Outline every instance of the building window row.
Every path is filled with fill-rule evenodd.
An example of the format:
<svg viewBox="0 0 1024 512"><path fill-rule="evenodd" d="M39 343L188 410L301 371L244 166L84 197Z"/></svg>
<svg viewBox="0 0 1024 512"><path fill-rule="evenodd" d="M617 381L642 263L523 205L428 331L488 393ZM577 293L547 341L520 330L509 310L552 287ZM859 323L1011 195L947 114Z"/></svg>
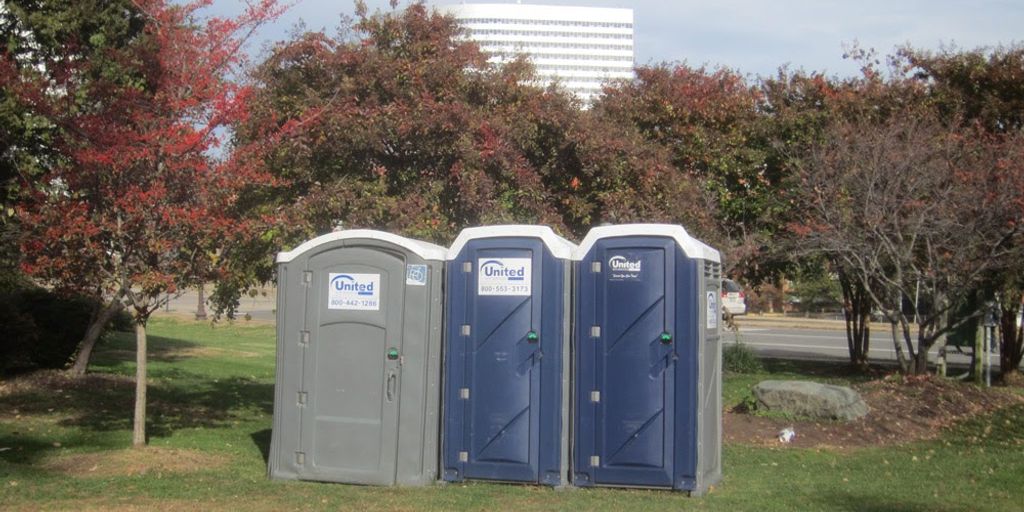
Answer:
<svg viewBox="0 0 1024 512"><path fill-rule="evenodd" d="M614 72L631 72L633 67L617 67L595 66L588 66L582 65L578 66L570 65L536 65L535 68L538 71L553 71L557 72L576 71L593 71L609 73Z"/></svg>
<svg viewBox="0 0 1024 512"><path fill-rule="evenodd" d="M566 87L566 89L572 92L577 93L585 93L594 95L599 94L603 92L603 87L584 87L574 86L572 87Z"/></svg>
<svg viewBox="0 0 1024 512"><path fill-rule="evenodd" d="M602 81L599 85L597 82L593 82L594 85L582 85L575 81L576 85L569 85L565 83L559 82L560 87L568 91L576 93L583 93L598 94L602 92L604 87ZM532 84L539 86L545 86L551 83L547 81L537 81Z"/></svg>
<svg viewBox="0 0 1024 512"><path fill-rule="evenodd" d="M496 24L529 25L550 25L568 27L620 28L625 29L632 29L634 24L630 23L596 22L582 21L556 20L538 20L518 19L496 18L461 18L459 21L464 24Z"/></svg>
<svg viewBox="0 0 1024 512"><path fill-rule="evenodd" d="M634 46L630 45L602 44L562 43L538 42L510 41L498 40L487 40L485 41L477 41L483 50L488 51L500 46L505 46L515 48L522 48L524 52L538 48L551 48L585 50L620 50L632 52Z"/></svg>
<svg viewBox="0 0 1024 512"><path fill-rule="evenodd" d="M563 54L527 52L503 51L496 51L484 50L490 55L510 60L520 55L525 55L533 59L558 59L579 61L584 60L589 60L619 62L628 62L631 66L633 62L633 57L629 56L615 56L599 55L577 54Z"/></svg>
<svg viewBox="0 0 1024 512"><path fill-rule="evenodd" d="M553 37L580 37L591 38L632 40L632 34L616 34L585 32L545 31L538 30L534 31L526 30L501 30L479 29L467 29L467 33L471 37L491 35L520 36Z"/></svg>

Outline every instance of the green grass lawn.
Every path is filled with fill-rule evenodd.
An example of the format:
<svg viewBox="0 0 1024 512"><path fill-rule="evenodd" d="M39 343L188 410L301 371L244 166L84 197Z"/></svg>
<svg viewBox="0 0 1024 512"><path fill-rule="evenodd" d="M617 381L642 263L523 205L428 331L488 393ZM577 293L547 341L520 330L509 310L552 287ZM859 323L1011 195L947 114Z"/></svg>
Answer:
<svg viewBox="0 0 1024 512"><path fill-rule="evenodd" d="M133 339L124 333L100 345L89 378L75 382L53 374L32 379L35 385L22 385L8 380L0 390L0 509L245 510L336 509L357 510L815 510L1020 510L1024 501L1024 407L1014 407L960 425L937 440L896 447L836 450L728 445L724 446L724 481L703 499L666 491L599 489L557 491L541 487L476 483L420 488L386 488L267 480L265 459L270 437L274 371L274 332L271 326L216 326L156 318L151 324L149 433L153 450L138 452L125 449L130 445L134 363ZM820 365L774 363L761 374L725 377L724 396L728 405L743 401L753 383L766 378L807 378L844 384L859 379Z"/></svg>

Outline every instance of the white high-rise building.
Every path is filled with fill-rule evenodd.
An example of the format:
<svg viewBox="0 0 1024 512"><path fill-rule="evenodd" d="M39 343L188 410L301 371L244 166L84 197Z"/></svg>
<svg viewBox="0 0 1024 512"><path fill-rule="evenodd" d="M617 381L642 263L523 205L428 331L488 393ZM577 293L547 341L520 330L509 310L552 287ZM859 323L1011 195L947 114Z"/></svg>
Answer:
<svg viewBox="0 0 1024 512"><path fill-rule="evenodd" d="M601 93L602 84L612 79L632 79L634 65L633 10L626 8L607 8L491 3L450 5L437 7L440 12L450 14L460 21L468 37L479 44L483 52L490 55L490 61L499 63L511 60L520 54L528 55L544 85L555 81L588 104Z"/></svg>

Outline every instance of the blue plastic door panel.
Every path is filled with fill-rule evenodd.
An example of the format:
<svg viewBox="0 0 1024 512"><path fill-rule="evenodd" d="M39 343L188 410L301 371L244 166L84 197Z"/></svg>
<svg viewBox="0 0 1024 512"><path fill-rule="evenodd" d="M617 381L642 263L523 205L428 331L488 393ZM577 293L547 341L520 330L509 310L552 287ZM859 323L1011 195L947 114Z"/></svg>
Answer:
<svg viewBox="0 0 1024 512"><path fill-rule="evenodd" d="M599 240L579 269L579 295L577 407L576 473L580 484L656 486L672 486L674 469L676 362L678 355L676 346L675 243L669 239L649 237L637 239L625 237Z"/></svg>
<svg viewBox="0 0 1024 512"><path fill-rule="evenodd" d="M354 247L313 256L306 267L311 274L306 307L309 351L302 363L305 382L313 385L298 396L301 412L302 477L370 484L393 485L396 479L397 441L400 380L400 358L393 355L402 351L405 262L400 254Z"/></svg>
<svg viewBox="0 0 1024 512"><path fill-rule="evenodd" d="M449 270L449 302L445 442L445 469L458 468L458 478L446 470L446 479L472 478L535 482L539 479L539 457L542 345L540 341L542 301L543 246L539 240L523 239L510 243L501 239L480 239L469 242ZM482 294L481 275L502 269L514 275L508 283L515 289L487 289L489 294ZM526 261L531 266L525 283L514 276Z"/></svg>

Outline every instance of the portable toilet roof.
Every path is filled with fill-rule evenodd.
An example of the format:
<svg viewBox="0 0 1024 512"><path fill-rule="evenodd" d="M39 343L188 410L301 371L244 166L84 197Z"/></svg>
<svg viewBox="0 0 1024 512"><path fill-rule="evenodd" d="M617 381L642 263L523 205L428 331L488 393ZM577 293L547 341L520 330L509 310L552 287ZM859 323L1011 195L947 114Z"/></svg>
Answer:
<svg viewBox="0 0 1024 512"><path fill-rule="evenodd" d="M463 229L446 253L448 261L456 259L463 248L470 240L486 238L515 237L530 237L539 238L545 245L554 257L561 259L571 259L573 252L576 247L572 242L556 234L549 226L531 225L494 225Z"/></svg>
<svg viewBox="0 0 1024 512"><path fill-rule="evenodd" d="M350 239L369 239L385 241L402 247L426 260L444 261L448 250L432 243L411 239L382 231L366 229L357 229L332 232L307 241L290 251L278 252L276 263L283 263L289 262L306 252L336 241Z"/></svg>
<svg viewBox="0 0 1024 512"><path fill-rule="evenodd" d="M572 258L577 261L583 260L596 242L600 239L628 236L660 236L673 238L689 259L701 259L721 263L721 257L719 251L692 237L681 225L669 224L652 224L629 224L593 227L573 253Z"/></svg>

